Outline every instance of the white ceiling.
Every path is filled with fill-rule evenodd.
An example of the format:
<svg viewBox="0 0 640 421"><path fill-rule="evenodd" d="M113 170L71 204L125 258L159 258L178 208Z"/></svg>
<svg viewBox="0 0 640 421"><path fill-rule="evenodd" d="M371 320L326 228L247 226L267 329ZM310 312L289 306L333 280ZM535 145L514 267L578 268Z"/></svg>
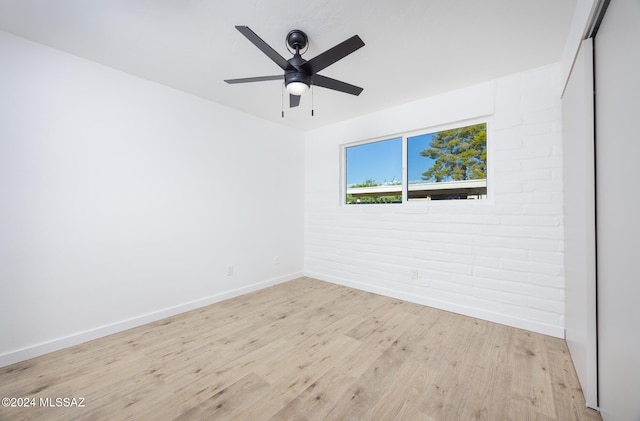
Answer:
<svg viewBox="0 0 640 421"><path fill-rule="evenodd" d="M576 0L324 0L306 2L294 0L0 0L0 29L103 64L228 106L279 123L306 130L516 72L559 61L569 29ZM315 87L313 97L315 116L311 118L311 97L307 93L298 108L290 109L280 81L233 85L224 84L223 79L280 74L282 70L235 29L233 25L247 25L284 57L291 58L285 46L285 36L292 29L304 30L309 38L309 50L303 57L309 59L355 34L363 39L366 46L319 73L365 88L359 97ZM283 99L285 103L285 118L280 118Z"/></svg>

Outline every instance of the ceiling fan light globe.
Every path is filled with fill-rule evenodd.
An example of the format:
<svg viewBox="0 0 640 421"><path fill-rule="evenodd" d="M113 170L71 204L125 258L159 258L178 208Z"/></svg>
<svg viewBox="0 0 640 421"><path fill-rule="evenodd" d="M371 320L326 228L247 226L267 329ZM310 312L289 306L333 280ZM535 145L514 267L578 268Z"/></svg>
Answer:
<svg viewBox="0 0 640 421"><path fill-rule="evenodd" d="M286 85L287 90L291 95L295 95L299 96L303 95L309 90L309 86L305 83L301 82L290 82L290 83Z"/></svg>

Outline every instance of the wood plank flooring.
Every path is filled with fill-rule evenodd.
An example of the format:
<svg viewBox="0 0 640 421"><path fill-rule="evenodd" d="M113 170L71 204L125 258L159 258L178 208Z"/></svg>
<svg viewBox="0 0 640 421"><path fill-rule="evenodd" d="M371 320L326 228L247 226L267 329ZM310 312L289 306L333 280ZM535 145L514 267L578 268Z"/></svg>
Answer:
<svg viewBox="0 0 640 421"><path fill-rule="evenodd" d="M601 420L598 413L586 408L565 341L308 278L299 279L86 343L0 369L0 397L35 398L35 408L0 407L0 420L297 420ZM53 403L57 397L84 398L84 407L41 407L40 398L50 398Z"/></svg>

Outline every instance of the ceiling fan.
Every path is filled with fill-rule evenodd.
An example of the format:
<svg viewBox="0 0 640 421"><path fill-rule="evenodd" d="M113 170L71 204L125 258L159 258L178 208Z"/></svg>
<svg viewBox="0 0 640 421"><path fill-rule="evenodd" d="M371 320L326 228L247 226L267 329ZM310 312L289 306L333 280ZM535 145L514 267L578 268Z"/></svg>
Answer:
<svg viewBox="0 0 640 421"><path fill-rule="evenodd" d="M234 26L240 32L284 71L284 75L265 76L224 80L230 84L278 80L283 80L289 94L290 107L297 107L300 102L300 97L309 90L310 86L313 85L358 96L364 89L317 73L322 70L357 50L365 45L357 34L352 37L307 61L301 57L308 45L307 35L302 31L297 29L290 31L286 38L287 45L292 49L293 57L287 60L271 47L247 26Z"/></svg>

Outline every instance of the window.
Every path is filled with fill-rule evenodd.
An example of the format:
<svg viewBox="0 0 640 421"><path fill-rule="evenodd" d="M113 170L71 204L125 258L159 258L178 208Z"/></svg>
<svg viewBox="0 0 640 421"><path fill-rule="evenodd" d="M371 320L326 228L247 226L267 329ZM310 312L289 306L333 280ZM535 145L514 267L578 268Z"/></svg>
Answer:
<svg viewBox="0 0 640 421"><path fill-rule="evenodd" d="M404 194L407 201L485 199L487 195L487 123L480 123L424 133L410 133L397 138L354 145L345 147L346 204L391 203L402 203ZM402 175L403 161L403 149L406 155L406 173Z"/></svg>
<svg viewBox="0 0 640 421"><path fill-rule="evenodd" d="M390 140L379 141L348 147L346 149L346 204L387 203L402 203L402 138L395 138Z"/></svg>
<svg viewBox="0 0 640 421"><path fill-rule="evenodd" d="M407 200L479 199L486 198L487 159L486 140L486 123L477 124L409 137L407 139L407 180L408 187Z"/></svg>

